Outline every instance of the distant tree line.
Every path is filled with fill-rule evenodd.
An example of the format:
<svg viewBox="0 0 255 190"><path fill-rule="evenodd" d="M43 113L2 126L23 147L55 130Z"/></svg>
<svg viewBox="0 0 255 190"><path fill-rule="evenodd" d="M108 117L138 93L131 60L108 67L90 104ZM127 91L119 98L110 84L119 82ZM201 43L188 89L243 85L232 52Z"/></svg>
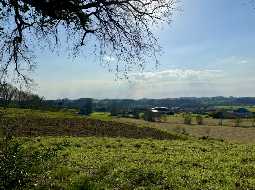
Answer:
<svg viewBox="0 0 255 190"><path fill-rule="evenodd" d="M28 91L21 90L8 83L0 85L0 106L9 107L33 108L40 109L45 109L56 110L66 108L72 108L77 109L84 113L91 113L92 111L101 112L110 112L112 113L117 112L126 113L134 111L136 109L145 109L153 107L161 106L171 108L175 112L183 113L184 112L189 112L199 114L210 112L214 112L215 106L255 106L255 97L211 97L197 98L193 97L181 98L155 99L141 99L137 100L131 99L101 99L101 100L89 98L72 99L68 99L46 100L42 97L36 94L34 94Z"/></svg>
<svg viewBox="0 0 255 190"><path fill-rule="evenodd" d="M171 108L175 109L176 111L183 112L203 113L204 112L214 108L216 106L255 106L255 98L251 97L236 98L234 97L225 97L195 98L191 97L189 98L179 98L157 99L141 99L137 100L131 99L101 99L103 100L93 99L92 102L94 111L105 112L111 112L116 110L120 111L124 111L126 112L138 108L148 108L160 106ZM82 108L85 102L89 100L88 98L82 98L80 99L72 100L68 99L50 100L46 100L45 103L54 107L63 107L78 108Z"/></svg>
<svg viewBox="0 0 255 190"><path fill-rule="evenodd" d="M30 92L21 90L14 86L8 83L5 83L0 85L0 106L3 107L11 107L30 108L38 108L43 106L43 102L44 98Z"/></svg>

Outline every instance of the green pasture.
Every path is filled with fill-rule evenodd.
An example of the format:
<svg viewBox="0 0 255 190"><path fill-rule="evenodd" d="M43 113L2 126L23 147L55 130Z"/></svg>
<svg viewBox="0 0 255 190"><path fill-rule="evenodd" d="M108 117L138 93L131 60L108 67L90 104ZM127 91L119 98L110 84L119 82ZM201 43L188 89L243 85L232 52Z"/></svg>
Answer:
<svg viewBox="0 0 255 190"><path fill-rule="evenodd" d="M54 159L47 160L44 164L49 166L46 171L34 176L27 189L124 189L229 189L254 189L255 185L255 145L244 145L230 144L217 141L201 140L159 140L145 139L109 138L87 137L83 138L75 137L38 137L36 138L23 138L19 139L26 152L44 152L49 149L55 151L55 155Z"/></svg>

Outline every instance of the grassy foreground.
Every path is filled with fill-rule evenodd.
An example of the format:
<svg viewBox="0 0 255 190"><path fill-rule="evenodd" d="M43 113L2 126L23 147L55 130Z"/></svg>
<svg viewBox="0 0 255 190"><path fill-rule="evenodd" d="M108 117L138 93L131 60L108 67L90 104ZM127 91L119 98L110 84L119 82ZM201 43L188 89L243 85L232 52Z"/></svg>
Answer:
<svg viewBox="0 0 255 190"><path fill-rule="evenodd" d="M56 152L55 158L47 161L46 165L52 165L52 167L38 176L34 176L33 182L29 189L135 189L255 189L255 146L251 145L245 145L227 144L219 141L197 140L165 140L110 138L88 137L38 137L36 138L23 138L19 139L26 151L29 152L37 151L42 152L46 149L54 149Z"/></svg>
<svg viewBox="0 0 255 190"><path fill-rule="evenodd" d="M236 144L207 139L203 140L176 134L168 129L169 123L164 129L163 125L150 126L148 122L138 123L127 122L117 118L113 119L108 115L97 113L90 117L82 117L72 112L67 111L59 112L47 112L17 109L7 109L1 119L3 126L9 127L16 138L5 156L0 150L0 189L10 189L18 186L23 187L17 189L69 189L73 190L92 189L205 189L255 189L255 144ZM1 183L4 178L8 179L6 184Z"/></svg>

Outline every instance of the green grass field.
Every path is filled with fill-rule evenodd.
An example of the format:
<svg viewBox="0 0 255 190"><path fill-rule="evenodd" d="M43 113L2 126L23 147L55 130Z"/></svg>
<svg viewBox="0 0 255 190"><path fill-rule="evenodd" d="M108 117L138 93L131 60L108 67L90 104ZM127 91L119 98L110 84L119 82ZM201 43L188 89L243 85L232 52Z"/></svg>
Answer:
<svg viewBox="0 0 255 190"><path fill-rule="evenodd" d="M9 118L18 118L22 117L33 118L81 118L83 117L75 113L77 112L77 111L73 109L63 109L60 111L54 111L56 112L50 111L35 110L29 109L10 108L5 109L1 108L0 109L0 116L3 116Z"/></svg>
<svg viewBox="0 0 255 190"><path fill-rule="evenodd" d="M42 189L46 187L50 189L84 189L84 185L89 189L254 189L255 185L255 146L251 145L241 145L229 144L216 141L200 140L162 140L142 139L138 140L123 138L110 138L88 137L81 138L75 137L36 137L38 138L21 139L26 150L30 152L53 148L57 151L56 158L52 167L33 179L33 185L29 188ZM44 164L50 165L51 160Z"/></svg>
<svg viewBox="0 0 255 190"><path fill-rule="evenodd" d="M226 130L233 131L234 127L219 127L215 126L208 136L206 130L212 126L202 126L165 123L152 123L139 120L123 118L116 118L104 113L95 113L88 117L77 115L74 110L66 110L59 112L45 112L32 110L12 109L6 109L1 117L2 125L12 128L12 133L16 136L13 141L18 142L19 146L10 148L9 155L5 162L0 159L0 173L7 174L8 180L10 177L9 185L14 185L13 179L20 180L17 176L25 177L24 183L21 189L124 189L214 189L255 189L255 143L244 141L245 137L253 138L248 135L255 135L255 131L251 131L247 128L241 128L243 135L236 144L237 137L224 138L229 135ZM223 141L207 139L217 137L214 133L223 135ZM180 128L179 132L176 127Z"/></svg>

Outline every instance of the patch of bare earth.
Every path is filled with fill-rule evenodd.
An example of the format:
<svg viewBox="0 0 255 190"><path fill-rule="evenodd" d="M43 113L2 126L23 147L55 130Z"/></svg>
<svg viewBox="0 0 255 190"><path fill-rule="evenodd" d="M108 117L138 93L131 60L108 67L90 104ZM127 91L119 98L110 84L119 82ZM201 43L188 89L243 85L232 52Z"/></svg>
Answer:
<svg viewBox="0 0 255 190"><path fill-rule="evenodd" d="M8 130L12 132L15 136L89 136L112 137L122 137L138 139L145 138L149 138L163 140L167 140L184 139L184 137L168 133L168 132L149 127L140 127L136 124L122 123L115 121L105 121L94 119L76 118L70 119L62 118L64 119L48 118L41 118L37 117L35 118L22 117L18 118L9 118L1 125L7 126Z"/></svg>

